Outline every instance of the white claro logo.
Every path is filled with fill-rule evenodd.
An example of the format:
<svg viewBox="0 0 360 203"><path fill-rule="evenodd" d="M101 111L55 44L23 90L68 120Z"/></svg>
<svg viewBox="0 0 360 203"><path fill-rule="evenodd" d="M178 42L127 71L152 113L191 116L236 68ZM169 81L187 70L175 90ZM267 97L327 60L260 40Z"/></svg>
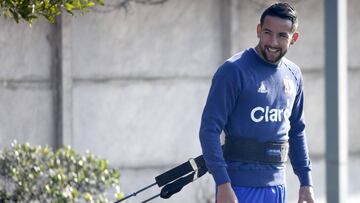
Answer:
<svg viewBox="0 0 360 203"><path fill-rule="evenodd" d="M270 107L269 106L263 107L258 106L253 109L252 110L250 115L252 120L253 121L257 123L260 122L264 121L267 122L280 122L289 118L291 114L290 110L286 108L284 109L275 109L277 108L270 109Z"/></svg>

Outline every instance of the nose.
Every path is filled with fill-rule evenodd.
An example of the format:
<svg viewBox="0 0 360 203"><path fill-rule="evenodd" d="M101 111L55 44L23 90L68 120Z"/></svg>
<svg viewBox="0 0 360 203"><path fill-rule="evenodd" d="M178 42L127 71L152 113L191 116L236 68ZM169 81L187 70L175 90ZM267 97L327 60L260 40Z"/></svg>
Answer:
<svg viewBox="0 0 360 203"><path fill-rule="evenodd" d="M274 47L277 47L279 45L277 37L274 35L273 35L270 40L270 45Z"/></svg>

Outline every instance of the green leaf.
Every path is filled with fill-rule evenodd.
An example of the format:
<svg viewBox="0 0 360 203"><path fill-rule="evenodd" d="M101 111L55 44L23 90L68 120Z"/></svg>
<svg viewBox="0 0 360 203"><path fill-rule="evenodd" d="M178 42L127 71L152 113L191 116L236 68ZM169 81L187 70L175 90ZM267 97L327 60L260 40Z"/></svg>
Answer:
<svg viewBox="0 0 360 203"><path fill-rule="evenodd" d="M120 193L116 193L115 196L116 199L119 200L123 199L125 197L124 193L118 192Z"/></svg>
<svg viewBox="0 0 360 203"><path fill-rule="evenodd" d="M92 7L96 4L94 2L90 2L85 5L88 7Z"/></svg>
<svg viewBox="0 0 360 203"><path fill-rule="evenodd" d="M107 161L106 160L102 160L101 159L100 164L101 171L105 171L106 168L107 170Z"/></svg>
<svg viewBox="0 0 360 203"><path fill-rule="evenodd" d="M73 5L76 9L81 9L81 4L79 0L74 0Z"/></svg>
<svg viewBox="0 0 360 203"><path fill-rule="evenodd" d="M19 17L18 13L12 10L12 9L8 10L10 11L13 17L17 24L18 22L19 24Z"/></svg>
<svg viewBox="0 0 360 203"><path fill-rule="evenodd" d="M105 4L104 0L97 0L97 4L98 3L103 6L105 5Z"/></svg>
<svg viewBox="0 0 360 203"><path fill-rule="evenodd" d="M67 11L71 11L74 7L73 5L69 3L66 3L64 4Z"/></svg>
<svg viewBox="0 0 360 203"><path fill-rule="evenodd" d="M93 199L92 195L91 194L87 192L87 193L84 194L84 199L87 201L92 201Z"/></svg>

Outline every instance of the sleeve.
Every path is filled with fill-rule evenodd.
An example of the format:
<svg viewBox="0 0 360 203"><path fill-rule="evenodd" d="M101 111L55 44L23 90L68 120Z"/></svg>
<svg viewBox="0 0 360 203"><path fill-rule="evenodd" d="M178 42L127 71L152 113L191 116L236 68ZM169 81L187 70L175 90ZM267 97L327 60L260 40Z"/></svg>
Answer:
<svg viewBox="0 0 360 203"><path fill-rule="evenodd" d="M218 69L213 78L211 87L208 96L206 104L203 111L199 135L202 150L206 165L210 173L213 175L216 185L219 185L230 181L226 168L227 166L224 159L220 141L220 135L227 122L228 117L235 105L239 91L238 84L236 81L236 75L234 65L228 62Z"/></svg>
<svg viewBox="0 0 360 203"><path fill-rule="evenodd" d="M300 82L299 86L292 111L290 118L290 122L291 128L289 132L289 155L294 172L298 176L301 186L312 186L311 167L311 162L309 156L307 143L306 139L304 117L304 97L302 81L302 77L300 77Z"/></svg>

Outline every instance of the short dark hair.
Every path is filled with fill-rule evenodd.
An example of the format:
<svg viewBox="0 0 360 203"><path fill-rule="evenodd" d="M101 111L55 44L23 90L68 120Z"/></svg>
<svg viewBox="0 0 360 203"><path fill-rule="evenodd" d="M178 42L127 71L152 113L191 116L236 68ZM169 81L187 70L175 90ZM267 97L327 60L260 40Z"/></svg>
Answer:
<svg viewBox="0 0 360 203"><path fill-rule="evenodd" d="M260 20L260 24L263 25L265 17L267 16L271 16L278 17L284 19L290 20L292 23L292 32L296 30L298 24L297 15L295 8L290 5L291 4L285 3L277 3L273 4L264 11L261 16Z"/></svg>

